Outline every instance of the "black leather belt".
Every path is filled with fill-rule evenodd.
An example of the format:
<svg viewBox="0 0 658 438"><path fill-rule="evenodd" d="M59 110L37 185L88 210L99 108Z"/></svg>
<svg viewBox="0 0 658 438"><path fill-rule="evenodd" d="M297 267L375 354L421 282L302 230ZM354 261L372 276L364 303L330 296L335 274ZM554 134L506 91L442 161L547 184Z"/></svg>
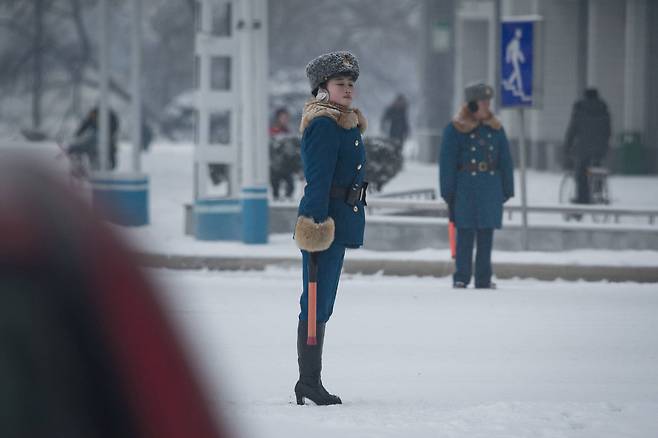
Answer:
<svg viewBox="0 0 658 438"><path fill-rule="evenodd" d="M459 171L476 172L481 172L496 171L496 163L492 162L481 161L476 163L468 163L464 165L459 166L458 169Z"/></svg>
<svg viewBox="0 0 658 438"><path fill-rule="evenodd" d="M360 201L363 202L363 205L367 205L366 201L366 197L368 182L364 182L360 185L354 185L350 187L346 187L334 186L331 187L330 196L331 198L342 199L350 206L355 206L359 200Z"/></svg>

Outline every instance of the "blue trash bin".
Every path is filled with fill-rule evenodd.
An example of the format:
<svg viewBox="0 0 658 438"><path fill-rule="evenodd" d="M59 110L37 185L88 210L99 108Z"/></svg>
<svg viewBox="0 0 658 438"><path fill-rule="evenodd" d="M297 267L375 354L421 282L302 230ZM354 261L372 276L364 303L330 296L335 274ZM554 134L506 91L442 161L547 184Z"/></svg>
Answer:
<svg viewBox="0 0 658 438"><path fill-rule="evenodd" d="M147 175L140 173L95 172L91 176L90 181L92 189L92 205L106 220L120 225L131 226L140 226L149 224L148 204L149 200Z"/></svg>
<svg viewBox="0 0 658 438"><path fill-rule="evenodd" d="M268 242L269 222L268 195L268 191L267 187L244 187L242 190L242 203L243 217L242 228L243 242L250 244L263 244Z"/></svg>
<svg viewBox="0 0 658 438"><path fill-rule="evenodd" d="M242 233L241 226L242 218L240 200L232 198L207 198L196 200L194 205L195 227L195 237L199 240L219 240L238 241L242 239Z"/></svg>

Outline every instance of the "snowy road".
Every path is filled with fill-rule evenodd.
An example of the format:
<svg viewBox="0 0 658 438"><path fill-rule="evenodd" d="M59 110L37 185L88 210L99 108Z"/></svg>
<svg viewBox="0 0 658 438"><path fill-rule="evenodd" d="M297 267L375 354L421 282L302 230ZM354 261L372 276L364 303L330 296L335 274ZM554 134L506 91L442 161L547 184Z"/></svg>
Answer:
<svg viewBox="0 0 658 438"><path fill-rule="evenodd" d="M274 269L263 272L234 272L150 271L165 290L166 303L184 334L206 380L208 391L225 415L237 421L243 436L320 437L566 437L658 437L658 288L655 284L542 282L529 280L502 281L500 291L452 291L448 279L364 276L343 276L335 313L327 328L323 380L328 389L340 395L346 404L332 407L294 406L292 389L297 376L295 341L299 283L297 270Z"/></svg>

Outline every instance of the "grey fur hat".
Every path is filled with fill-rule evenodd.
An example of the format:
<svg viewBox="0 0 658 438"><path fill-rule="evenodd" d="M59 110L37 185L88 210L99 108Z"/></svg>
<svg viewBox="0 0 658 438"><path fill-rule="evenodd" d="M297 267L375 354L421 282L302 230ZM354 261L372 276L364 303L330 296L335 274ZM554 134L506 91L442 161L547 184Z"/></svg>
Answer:
<svg viewBox="0 0 658 438"><path fill-rule="evenodd" d="M308 63L305 70L312 91L316 89L319 85L333 77L340 75L347 75L352 77L356 81L359 75L359 68L358 59L351 53L347 51L338 51L321 55L315 58Z"/></svg>
<svg viewBox="0 0 658 438"><path fill-rule="evenodd" d="M494 97L494 91L492 87L488 85L483 82L476 82L466 86L464 92L466 102L476 101L483 100L488 100Z"/></svg>

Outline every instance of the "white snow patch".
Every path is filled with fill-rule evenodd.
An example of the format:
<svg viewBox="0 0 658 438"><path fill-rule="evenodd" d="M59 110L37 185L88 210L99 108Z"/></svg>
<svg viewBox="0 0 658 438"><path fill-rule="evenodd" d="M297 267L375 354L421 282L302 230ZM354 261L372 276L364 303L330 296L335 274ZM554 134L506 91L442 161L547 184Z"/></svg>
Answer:
<svg viewBox="0 0 658 438"><path fill-rule="evenodd" d="M296 321L301 278L300 269L270 269L264 272L234 272L230 273L153 270L149 271L165 287L165 302L188 343L218 412L235 420L245 436L322 437L524 437L646 437L658 435L658 295L654 285L522 280L505 280L498 291L453 291L446 281L426 278L349 275L342 278L335 313L327 326L323 380L328 389L343 397L344 405L331 407L295 406L292 390L297 377L296 350Z"/></svg>

